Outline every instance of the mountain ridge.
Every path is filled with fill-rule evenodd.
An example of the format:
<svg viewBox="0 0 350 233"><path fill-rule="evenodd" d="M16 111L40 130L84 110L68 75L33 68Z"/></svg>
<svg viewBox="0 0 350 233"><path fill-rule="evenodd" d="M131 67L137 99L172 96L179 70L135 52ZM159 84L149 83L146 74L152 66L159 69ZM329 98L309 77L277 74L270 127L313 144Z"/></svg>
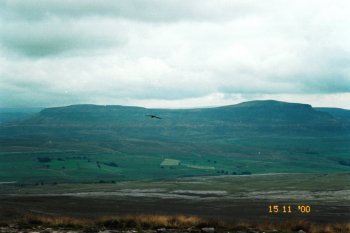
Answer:
<svg viewBox="0 0 350 233"><path fill-rule="evenodd" d="M270 100L257 100L244 102L238 104L207 108L177 109L148 108L133 106L81 104L58 107L45 108L38 113L28 118L16 121L15 124L45 123L44 121L53 123L63 121L72 121L77 123L88 122L100 122L101 124L111 122L116 122L117 117L121 122L130 121L144 121L149 114L155 115L159 115L163 121L171 119L176 123L186 121L186 119L190 122L200 122L204 120L209 120L227 122L247 122L251 124L258 123L284 123L313 124L323 121L326 124L332 124L338 121L345 120L349 110L329 108L313 108L310 104L293 103Z"/></svg>
<svg viewBox="0 0 350 233"><path fill-rule="evenodd" d="M111 105L89 104L90 103L82 104L77 104L62 106L51 107L43 108L42 111L46 109L72 108L90 107L111 108L115 107L117 108L121 107L126 108L133 108L155 110L188 110L209 109L225 108L238 107L248 107L272 105L281 105L279 106L288 105L296 105L312 107L310 104L288 102L273 100L255 100L251 101L246 101L235 104L224 105L220 106L206 107L202 107L180 108L151 108L139 106L127 105ZM348 109L343 109L346 110Z"/></svg>
<svg viewBox="0 0 350 233"><path fill-rule="evenodd" d="M161 109L114 105L101 105L83 104L61 107L47 108L28 118L3 125L2 128L7 130L16 129L22 132L24 127L29 127L37 131L46 129L53 135L58 134L51 130L71 132L73 136L77 134L76 130L80 129L79 133L98 134L103 132L104 135L115 135L118 131L119 137L148 138L172 138L176 140L197 136L204 137L225 137L240 134L252 134L267 135L271 133L280 135L293 133L315 135L324 133L350 131L350 122L343 118L335 117L331 113L318 110L307 104L291 103L270 100L266 101L251 101L238 104L211 108L185 109ZM152 119L147 115L155 115L162 119ZM116 130L111 132L112 128Z"/></svg>

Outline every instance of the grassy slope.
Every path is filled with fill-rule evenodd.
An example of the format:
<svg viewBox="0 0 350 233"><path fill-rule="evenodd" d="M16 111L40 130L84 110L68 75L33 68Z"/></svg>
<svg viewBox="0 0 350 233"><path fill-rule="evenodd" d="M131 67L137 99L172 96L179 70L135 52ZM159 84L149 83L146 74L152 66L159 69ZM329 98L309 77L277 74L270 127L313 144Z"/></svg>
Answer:
<svg viewBox="0 0 350 233"><path fill-rule="evenodd" d="M171 110L148 109L131 107L82 105L42 110L40 114L26 120L0 126L0 182L11 181L28 184L45 183L89 183L149 179L170 179L187 176L216 175L252 173L336 173L349 171L350 134L348 122L337 119L328 114L314 110L308 105L291 104L272 101L250 102L237 105L210 109ZM180 160L180 166L159 166L165 158ZM163 120L155 120L144 116L149 113L162 116ZM47 158L51 161L39 162L41 157ZM118 166L110 166L111 162ZM204 169L210 167L215 169Z"/></svg>
<svg viewBox="0 0 350 233"><path fill-rule="evenodd" d="M191 176L239 174L250 172L254 174L261 173L325 173L348 172L350 167L342 164L338 161L347 161L349 146L338 142L342 139L323 139L326 141L318 141L314 139L310 139L290 141L289 148L284 148L283 143L267 143L270 139L261 139L249 140L236 140L232 142L222 141L212 145L187 145L182 148L167 144L163 145L163 149L156 153L137 151L129 154L125 152L111 151L74 151L70 150L53 152L48 151L36 152L0 152L0 172L1 182L8 181L14 181L31 184L40 183L58 183L107 182L127 180L152 179L172 179L178 177ZM181 160L180 166L161 166L161 162L167 158ZM312 148L311 144L316 144L317 148L304 151L304 147ZM38 158L50 158L49 162L40 162ZM214 169L204 169L207 167L214 167Z"/></svg>

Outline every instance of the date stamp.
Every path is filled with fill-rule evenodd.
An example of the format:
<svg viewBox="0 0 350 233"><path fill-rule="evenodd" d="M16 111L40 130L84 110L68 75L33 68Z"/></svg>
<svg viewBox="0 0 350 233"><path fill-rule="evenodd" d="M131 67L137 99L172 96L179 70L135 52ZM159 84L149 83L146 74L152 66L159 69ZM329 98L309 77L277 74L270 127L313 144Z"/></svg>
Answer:
<svg viewBox="0 0 350 233"><path fill-rule="evenodd" d="M268 208L268 213L275 214L283 213L284 214L289 214L295 212L297 212L303 214L307 214L311 213L311 206L309 205L269 205Z"/></svg>

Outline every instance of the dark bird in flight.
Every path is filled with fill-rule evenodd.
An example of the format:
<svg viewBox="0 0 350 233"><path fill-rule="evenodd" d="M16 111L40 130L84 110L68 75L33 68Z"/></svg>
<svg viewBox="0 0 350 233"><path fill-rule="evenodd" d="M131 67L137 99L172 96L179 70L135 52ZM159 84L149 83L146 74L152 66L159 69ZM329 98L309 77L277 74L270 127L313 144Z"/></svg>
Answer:
<svg viewBox="0 0 350 233"><path fill-rule="evenodd" d="M145 115L151 118L162 119L162 118L155 115Z"/></svg>

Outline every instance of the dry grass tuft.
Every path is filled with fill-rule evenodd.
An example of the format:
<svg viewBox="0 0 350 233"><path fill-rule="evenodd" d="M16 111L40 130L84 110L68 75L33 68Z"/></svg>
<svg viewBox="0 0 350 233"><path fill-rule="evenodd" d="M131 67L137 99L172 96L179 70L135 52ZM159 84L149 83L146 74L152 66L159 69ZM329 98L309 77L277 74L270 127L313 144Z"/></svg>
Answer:
<svg viewBox="0 0 350 233"><path fill-rule="evenodd" d="M76 218L60 216L48 216L38 215L28 214L19 220L18 219L18 224L23 225L30 225L28 226L35 225L45 225L49 226L66 227L78 228L83 227L90 227L95 225L93 220L86 219L80 218Z"/></svg>
<svg viewBox="0 0 350 233"><path fill-rule="evenodd" d="M212 220L204 219L194 216L176 215L178 216L158 215L137 215L111 216L102 217L97 219L89 219L58 216L51 216L35 215L29 214L15 221L19 226L30 227L38 225L53 227L82 228L86 229L91 228L124 229L128 228L147 229L167 228L176 229L196 228L209 227L213 227L220 229L245 230L251 228L259 229L265 231L278 230L284 232L297 232L300 230L310 233L350 233L350 223L320 224L311 223L303 220L292 221L288 221L277 223L268 222L255 224L244 223L240 223L228 221Z"/></svg>
<svg viewBox="0 0 350 233"><path fill-rule="evenodd" d="M130 227L141 228L157 228L161 227L172 228L183 228L187 227L196 226L204 221L198 217L192 216L188 216L180 215L176 216L154 215L126 215L128 216L105 217L98 219L96 223L101 226L107 227L118 228L126 228Z"/></svg>
<svg viewBox="0 0 350 233"><path fill-rule="evenodd" d="M350 231L350 223L346 223L342 224L335 224L317 225L311 225L310 229L309 230L310 233L349 233Z"/></svg>

